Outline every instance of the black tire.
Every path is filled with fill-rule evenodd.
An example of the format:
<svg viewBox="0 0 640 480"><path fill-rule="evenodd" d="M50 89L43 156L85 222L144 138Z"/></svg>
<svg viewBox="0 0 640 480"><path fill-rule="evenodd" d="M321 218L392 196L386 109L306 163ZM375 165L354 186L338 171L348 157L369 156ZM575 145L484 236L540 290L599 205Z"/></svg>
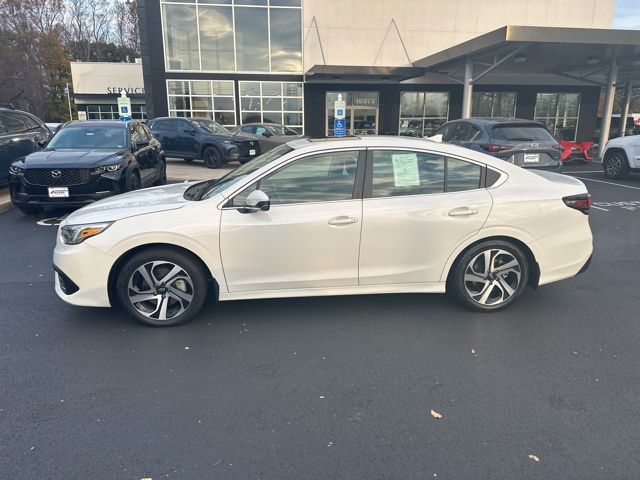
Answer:
<svg viewBox="0 0 640 480"><path fill-rule="evenodd" d="M159 186L166 185L167 183L167 167L166 162L163 158L162 162L162 166L161 168L160 177L154 182L153 186Z"/></svg>
<svg viewBox="0 0 640 480"><path fill-rule="evenodd" d="M447 291L454 294L466 307L476 311L487 312L500 310L510 305L522 294L528 283L530 268L528 258L521 249L510 242L499 240L488 240L475 245L463 253L455 263L448 280ZM489 251L489 266L494 268L485 268L486 251ZM509 267L505 266L512 264L512 260L517 261L517 266ZM473 277L478 277L478 282L473 281Z"/></svg>
<svg viewBox="0 0 640 480"><path fill-rule="evenodd" d="M195 316L201 309L207 298L208 290L207 277L200 264L192 255L175 250L164 248L150 248L136 254L126 262L118 274L116 288L118 299L123 308L133 317L144 324L157 327L183 324ZM168 282L150 286L138 269L144 268L151 280L156 282L175 267L181 269ZM137 291L147 296L153 296L153 299L136 302L131 298ZM164 309L166 319L162 319L163 306L162 302L166 302ZM182 296L177 297L176 291ZM145 298L140 296L133 298Z"/></svg>
<svg viewBox="0 0 640 480"><path fill-rule="evenodd" d="M135 171L134 171L128 176L126 184L126 191L128 192L140 189L142 186L139 172Z"/></svg>
<svg viewBox="0 0 640 480"><path fill-rule="evenodd" d="M603 163L603 169L606 177L612 179L623 179L629 176L630 170L627 157L623 150L614 150L606 153Z"/></svg>
<svg viewBox="0 0 640 480"><path fill-rule="evenodd" d="M213 169L220 168L223 164L221 155L217 148L210 146L204 149L202 156L204 162L207 167Z"/></svg>
<svg viewBox="0 0 640 480"><path fill-rule="evenodd" d="M17 208L25 215L30 216L34 216L39 214L43 211L43 207L23 206L18 206Z"/></svg>

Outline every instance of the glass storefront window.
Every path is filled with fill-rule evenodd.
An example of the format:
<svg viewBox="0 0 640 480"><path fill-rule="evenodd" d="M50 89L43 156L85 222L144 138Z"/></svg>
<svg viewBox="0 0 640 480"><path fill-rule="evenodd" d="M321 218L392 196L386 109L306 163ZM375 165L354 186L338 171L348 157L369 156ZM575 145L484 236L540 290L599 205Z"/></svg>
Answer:
<svg viewBox="0 0 640 480"><path fill-rule="evenodd" d="M167 80L169 116L207 118L215 120L223 125L236 126L234 81L205 81Z"/></svg>
<svg viewBox="0 0 640 480"><path fill-rule="evenodd" d="M340 93L346 104L345 118L347 135L374 135L378 133L378 113L379 93L376 91L345 91L341 92L326 92L326 115L327 123L326 133L329 137L334 135L334 129L335 111L334 107Z"/></svg>
<svg viewBox="0 0 640 480"><path fill-rule="evenodd" d="M222 72L228 71L302 73L302 17L301 0L162 0L162 18L166 70L188 70Z"/></svg>
<svg viewBox="0 0 640 480"><path fill-rule="evenodd" d="M449 92L416 92L402 91L400 99L400 111L399 134L405 136L423 137L432 135L440 126L448 121L449 101Z"/></svg>
<svg viewBox="0 0 640 480"><path fill-rule="evenodd" d="M575 141L578 122L581 95L578 93L537 93L534 120L544 123L555 138L560 139Z"/></svg>
<svg viewBox="0 0 640 480"><path fill-rule="evenodd" d="M164 21L165 49L167 57L167 69L172 70L200 70L199 54L198 29L193 27L197 25L197 11L195 5L187 5L165 4L162 9Z"/></svg>
<svg viewBox="0 0 640 480"><path fill-rule="evenodd" d="M516 92L474 92L472 99L472 117L514 117L516 106Z"/></svg>
<svg viewBox="0 0 640 480"><path fill-rule="evenodd" d="M303 134L303 88L301 82L268 82L240 81L239 86L240 95L241 123L274 123L283 124Z"/></svg>

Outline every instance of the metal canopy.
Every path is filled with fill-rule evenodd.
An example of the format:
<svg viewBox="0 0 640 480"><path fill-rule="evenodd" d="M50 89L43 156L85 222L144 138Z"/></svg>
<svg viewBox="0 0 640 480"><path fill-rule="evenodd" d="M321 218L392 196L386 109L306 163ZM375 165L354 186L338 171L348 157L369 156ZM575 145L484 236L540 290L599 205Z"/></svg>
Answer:
<svg viewBox="0 0 640 480"><path fill-rule="evenodd" d="M423 75L425 71L425 68L409 67L377 66L354 66L332 65L315 65L305 73L306 81L312 83L396 83Z"/></svg>
<svg viewBox="0 0 640 480"><path fill-rule="evenodd" d="M464 79L463 72L467 58L471 58L475 65L475 69L481 71L493 65L502 58L519 49L518 53L509 58L497 67L479 83L492 83L491 78L501 74L525 76L529 74L545 74L551 79L555 76L569 77L577 81L577 84L606 84L610 60L615 57L619 68L618 82L624 83L629 80L640 83L640 31L625 30L514 26L506 26L417 61L413 65L425 68L429 71L441 73L462 83Z"/></svg>

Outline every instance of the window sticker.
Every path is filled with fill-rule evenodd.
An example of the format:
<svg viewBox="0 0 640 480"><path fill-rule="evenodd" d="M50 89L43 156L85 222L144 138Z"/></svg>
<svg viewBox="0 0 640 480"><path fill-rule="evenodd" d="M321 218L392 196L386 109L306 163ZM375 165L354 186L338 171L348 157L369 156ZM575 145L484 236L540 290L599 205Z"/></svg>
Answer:
<svg viewBox="0 0 640 480"><path fill-rule="evenodd" d="M392 154L392 160L395 186L397 187L420 186L420 181L417 154L413 153L404 153L402 154Z"/></svg>

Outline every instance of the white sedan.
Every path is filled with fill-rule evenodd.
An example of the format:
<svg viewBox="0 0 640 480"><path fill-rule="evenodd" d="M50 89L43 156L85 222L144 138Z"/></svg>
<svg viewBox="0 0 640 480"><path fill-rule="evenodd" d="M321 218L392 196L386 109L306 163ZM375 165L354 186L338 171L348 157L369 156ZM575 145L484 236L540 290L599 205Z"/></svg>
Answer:
<svg viewBox="0 0 640 480"><path fill-rule="evenodd" d="M452 293L473 310L494 311L510 305L529 286L534 287L574 276L587 268L592 254L592 238L588 218L591 199L583 183L568 176L522 169L503 161L456 146L399 137L358 137L332 140L296 140L275 148L218 180L145 189L102 200L70 214L60 226L54 257L56 293L73 305L107 307L119 303L138 320L154 326L181 324L196 315L210 294L222 301L263 298L392 293Z"/></svg>

